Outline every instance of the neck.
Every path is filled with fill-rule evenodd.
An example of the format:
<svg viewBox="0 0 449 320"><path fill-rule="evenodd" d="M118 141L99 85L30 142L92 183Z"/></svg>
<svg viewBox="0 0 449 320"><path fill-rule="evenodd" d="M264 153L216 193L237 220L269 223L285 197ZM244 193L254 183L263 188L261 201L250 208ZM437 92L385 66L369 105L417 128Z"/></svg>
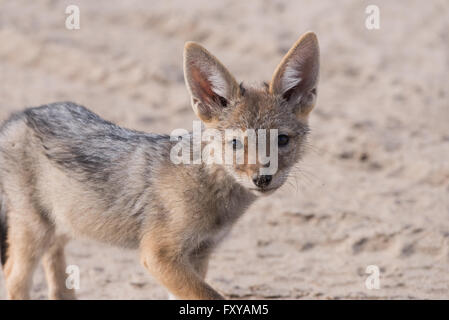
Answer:
<svg viewBox="0 0 449 320"><path fill-rule="evenodd" d="M217 200L223 200L222 205L228 207L233 207L234 210L239 210L240 207L244 210L258 198L253 193L242 186L224 169L222 165L212 164L208 165L203 165L204 170L209 174L207 179L209 183L210 191L216 195Z"/></svg>

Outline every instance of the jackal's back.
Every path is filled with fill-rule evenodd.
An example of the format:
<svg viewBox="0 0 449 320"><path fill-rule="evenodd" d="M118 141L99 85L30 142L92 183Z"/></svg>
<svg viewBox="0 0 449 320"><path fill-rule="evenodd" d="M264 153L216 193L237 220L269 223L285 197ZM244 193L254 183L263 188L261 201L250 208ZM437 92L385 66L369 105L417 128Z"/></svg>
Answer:
<svg viewBox="0 0 449 320"><path fill-rule="evenodd" d="M16 196L27 200L41 215L54 221L56 226L68 231L94 237L105 242L127 247L135 247L139 240L140 231L153 200L152 188L153 172L167 160L170 147L169 137L164 135L148 134L122 128L101 118L97 115L83 107L72 103L57 103L35 108L31 108L13 116L5 122L0 131L0 185L4 185L8 197L15 197L18 191L23 194Z"/></svg>

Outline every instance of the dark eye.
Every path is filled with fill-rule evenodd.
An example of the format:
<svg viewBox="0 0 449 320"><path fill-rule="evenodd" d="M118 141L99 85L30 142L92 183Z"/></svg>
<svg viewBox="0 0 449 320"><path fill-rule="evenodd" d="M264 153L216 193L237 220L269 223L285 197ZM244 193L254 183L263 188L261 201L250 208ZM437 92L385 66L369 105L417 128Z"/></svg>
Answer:
<svg viewBox="0 0 449 320"><path fill-rule="evenodd" d="M237 140L238 139L233 139L231 142L233 149L236 150L241 149L243 145L242 145L241 141Z"/></svg>
<svg viewBox="0 0 449 320"><path fill-rule="evenodd" d="M287 135L283 135L283 134L278 136L278 145L281 146L285 146L287 145L289 141L289 137Z"/></svg>

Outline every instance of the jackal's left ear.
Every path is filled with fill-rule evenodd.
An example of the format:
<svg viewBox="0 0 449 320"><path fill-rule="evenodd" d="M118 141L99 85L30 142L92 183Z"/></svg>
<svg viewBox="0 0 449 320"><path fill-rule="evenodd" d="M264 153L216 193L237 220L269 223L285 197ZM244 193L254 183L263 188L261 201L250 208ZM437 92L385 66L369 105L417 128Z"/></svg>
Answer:
<svg viewBox="0 0 449 320"><path fill-rule="evenodd" d="M216 120L222 109L227 107L231 99L238 96L240 91L239 86L234 78L226 68L211 54L199 44L192 42L187 42L184 51L184 75L186 84L191 96L192 106L197 116L206 123Z"/></svg>
<svg viewBox="0 0 449 320"><path fill-rule="evenodd" d="M275 71L270 86L270 92L281 95L287 102L293 106L295 111L299 117L307 116L314 106L316 101L317 87L319 75L319 47L316 35L312 32L307 32L299 38L299 39L287 53Z"/></svg>

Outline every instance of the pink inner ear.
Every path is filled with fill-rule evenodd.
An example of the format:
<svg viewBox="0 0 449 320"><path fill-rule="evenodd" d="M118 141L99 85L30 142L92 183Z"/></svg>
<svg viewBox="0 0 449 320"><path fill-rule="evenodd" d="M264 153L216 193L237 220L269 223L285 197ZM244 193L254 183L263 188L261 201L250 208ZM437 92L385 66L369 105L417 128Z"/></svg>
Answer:
<svg viewBox="0 0 449 320"><path fill-rule="evenodd" d="M198 97L201 101L206 102L210 102L213 96L214 98L215 94L214 92L213 92L211 84L207 79L196 66L192 66L191 70L192 82L195 86L195 90Z"/></svg>

